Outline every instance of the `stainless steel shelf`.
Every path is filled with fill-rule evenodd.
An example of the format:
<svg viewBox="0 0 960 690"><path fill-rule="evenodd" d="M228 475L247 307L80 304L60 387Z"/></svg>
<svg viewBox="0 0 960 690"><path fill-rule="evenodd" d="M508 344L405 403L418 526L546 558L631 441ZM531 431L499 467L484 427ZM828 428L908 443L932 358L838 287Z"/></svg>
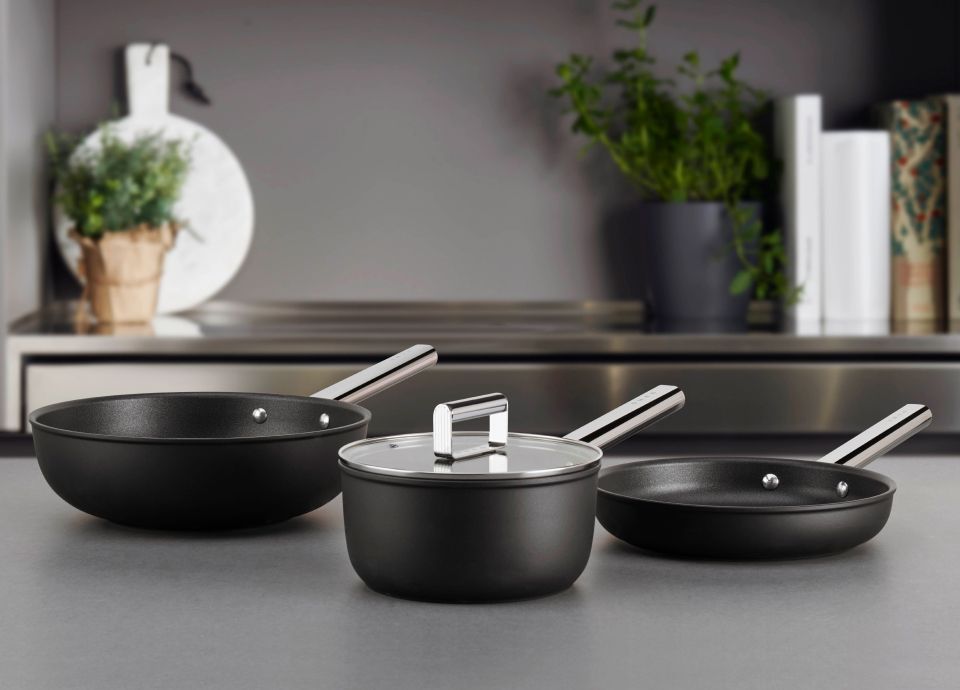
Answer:
<svg viewBox="0 0 960 690"><path fill-rule="evenodd" d="M214 355L222 354L267 355L380 355L418 338L430 338L449 355L484 356L582 356L705 355L710 357L788 355L808 356L939 355L960 357L960 332L925 335L798 335L787 332L758 331L739 333L659 333L651 331L639 302L513 303L281 303L241 304L213 302L193 311L158 319L150 326L120 326L108 328L74 322L75 305L61 302L13 323L10 328L10 341L24 350L85 354Z"/></svg>
<svg viewBox="0 0 960 690"><path fill-rule="evenodd" d="M636 303L585 302L526 304L466 303L369 304L212 304L182 315L157 319L151 327L119 328L110 333L73 322L74 306L62 303L15 323L8 339L3 426L8 430L22 429L25 412L35 406L73 397L150 390L239 390L306 394L366 363L416 342L428 342L439 349L442 364L435 370L371 401L377 433L424 427L435 402L495 390L508 394L519 429L561 433L659 382L681 385L688 393L688 409L656 429L656 433L735 434L770 433L848 433L906 401L926 402L938 416L932 431L960 433L960 334L871 336L815 336L768 332L725 334L660 334L647 331L642 307Z"/></svg>

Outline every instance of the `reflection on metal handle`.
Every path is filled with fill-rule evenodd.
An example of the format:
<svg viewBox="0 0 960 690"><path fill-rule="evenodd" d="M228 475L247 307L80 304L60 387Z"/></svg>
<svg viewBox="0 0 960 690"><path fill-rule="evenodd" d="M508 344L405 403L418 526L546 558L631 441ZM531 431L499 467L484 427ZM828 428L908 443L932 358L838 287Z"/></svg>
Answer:
<svg viewBox="0 0 960 690"><path fill-rule="evenodd" d="M433 433L434 455L449 460L457 460L496 452L506 446L508 435L508 402L505 396L499 393L493 393L440 404L435 407L433 417ZM488 444L454 452L453 447L453 423L474 419L489 416L490 422Z"/></svg>
<svg viewBox="0 0 960 690"><path fill-rule="evenodd" d="M681 409L685 403L685 396L678 387L670 385L660 385L591 422L567 434L565 438L589 443L602 448L612 446L621 441Z"/></svg>
<svg viewBox="0 0 960 690"><path fill-rule="evenodd" d="M863 467L879 457L885 454L929 425L933 419L932 412L923 404L908 404L869 428L821 458L819 461L845 465L851 467Z"/></svg>
<svg viewBox="0 0 960 690"><path fill-rule="evenodd" d="M313 394L312 397L356 403L368 398L436 364L438 357L436 351L432 346L420 344L409 348Z"/></svg>

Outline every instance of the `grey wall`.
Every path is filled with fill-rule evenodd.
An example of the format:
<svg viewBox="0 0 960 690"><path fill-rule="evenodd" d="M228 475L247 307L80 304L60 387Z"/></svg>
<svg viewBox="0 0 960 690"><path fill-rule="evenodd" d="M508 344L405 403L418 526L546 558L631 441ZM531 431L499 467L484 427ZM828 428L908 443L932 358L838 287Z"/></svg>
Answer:
<svg viewBox="0 0 960 690"><path fill-rule="evenodd" d="M245 267L221 296L234 299L570 299L630 295L633 250L614 245L621 261L613 261L603 236L607 213L623 198L607 166L582 160L554 105L544 96L555 61L571 50L603 53L626 36L612 28L605 4L587 0L355 0L350 3L240 0L59 0L57 15L57 119L64 128L83 128L109 115L120 94L118 48L130 41L161 40L190 57L216 105L208 110L174 96L172 109L213 128L233 147L249 173L257 204L257 235ZM828 125L862 124L870 101L956 88L956 4L920 0L901 10L899 3L874 0L787 1L753 0L662 0L651 43L668 64L694 46L710 61L740 49L744 76L778 93L818 91L826 96ZM614 268L627 275L627 281L610 279Z"/></svg>
<svg viewBox="0 0 960 690"><path fill-rule="evenodd" d="M47 238L47 198L42 135L54 122L56 44L54 28L55 4L53 0L0 0L0 255L2 267L2 322L12 320L37 308L42 300L42 267L45 261Z"/></svg>
<svg viewBox="0 0 960 690"><path fill-rule="evenodd" d="M43 281L48 233L47 221L46 177L43 164L42 133L53 124L55 95L55 63L54 0L0 0L0 324L4 324L39 307L43 297ZM5 358L6 338L0 337L0 362ZM10 384L1 372L0 384ZM6 398L0 395L0 415Z"/></svg>

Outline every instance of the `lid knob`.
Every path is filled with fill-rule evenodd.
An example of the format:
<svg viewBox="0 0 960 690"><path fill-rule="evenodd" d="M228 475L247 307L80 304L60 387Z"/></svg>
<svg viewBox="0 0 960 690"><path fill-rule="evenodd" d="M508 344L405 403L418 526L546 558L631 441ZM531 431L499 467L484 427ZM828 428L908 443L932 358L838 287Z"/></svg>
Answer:
<svg viewBox="0 0 960 690"><path fill-rule="evenodd" d="M433 415L433 442L434 454L443 461L454 461L503 451L507 443L508 433L508 400L501 392L483 395L439 404L435 407ZM488 444L457 451L453 451L453 423L482 417L489 417Z"/></svg>

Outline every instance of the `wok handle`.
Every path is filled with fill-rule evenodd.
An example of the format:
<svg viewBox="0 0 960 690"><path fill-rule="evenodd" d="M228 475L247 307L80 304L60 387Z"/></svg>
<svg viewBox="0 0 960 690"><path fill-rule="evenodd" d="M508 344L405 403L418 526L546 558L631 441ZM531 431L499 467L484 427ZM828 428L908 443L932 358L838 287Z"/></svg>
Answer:
<svg viewBox="0 0 960 690"><path fill-rule="evenodd" d="M678 386L660 385L650 390L583 426L567 434L564 438L585 442L603 448L610 447L639 431L669 416L683 407L685 403L685 396Z"/></svg>
<svg viewBox="0 0 960 690"><path fill-rule="evenodd" d="M437 363L438 357L436 349L429 345L419 344L411 347L315 393L311 397L354 403L360 402L417 374Z"/></svg>
<svg viewBox="0 0 960 690"><path fill-rule="evenodd" d="M854 467L863 467L879 457L885 454L929 425L933 417L932 412L923 404L908 404L864 431L821 458L820 461Z"/></svg>

